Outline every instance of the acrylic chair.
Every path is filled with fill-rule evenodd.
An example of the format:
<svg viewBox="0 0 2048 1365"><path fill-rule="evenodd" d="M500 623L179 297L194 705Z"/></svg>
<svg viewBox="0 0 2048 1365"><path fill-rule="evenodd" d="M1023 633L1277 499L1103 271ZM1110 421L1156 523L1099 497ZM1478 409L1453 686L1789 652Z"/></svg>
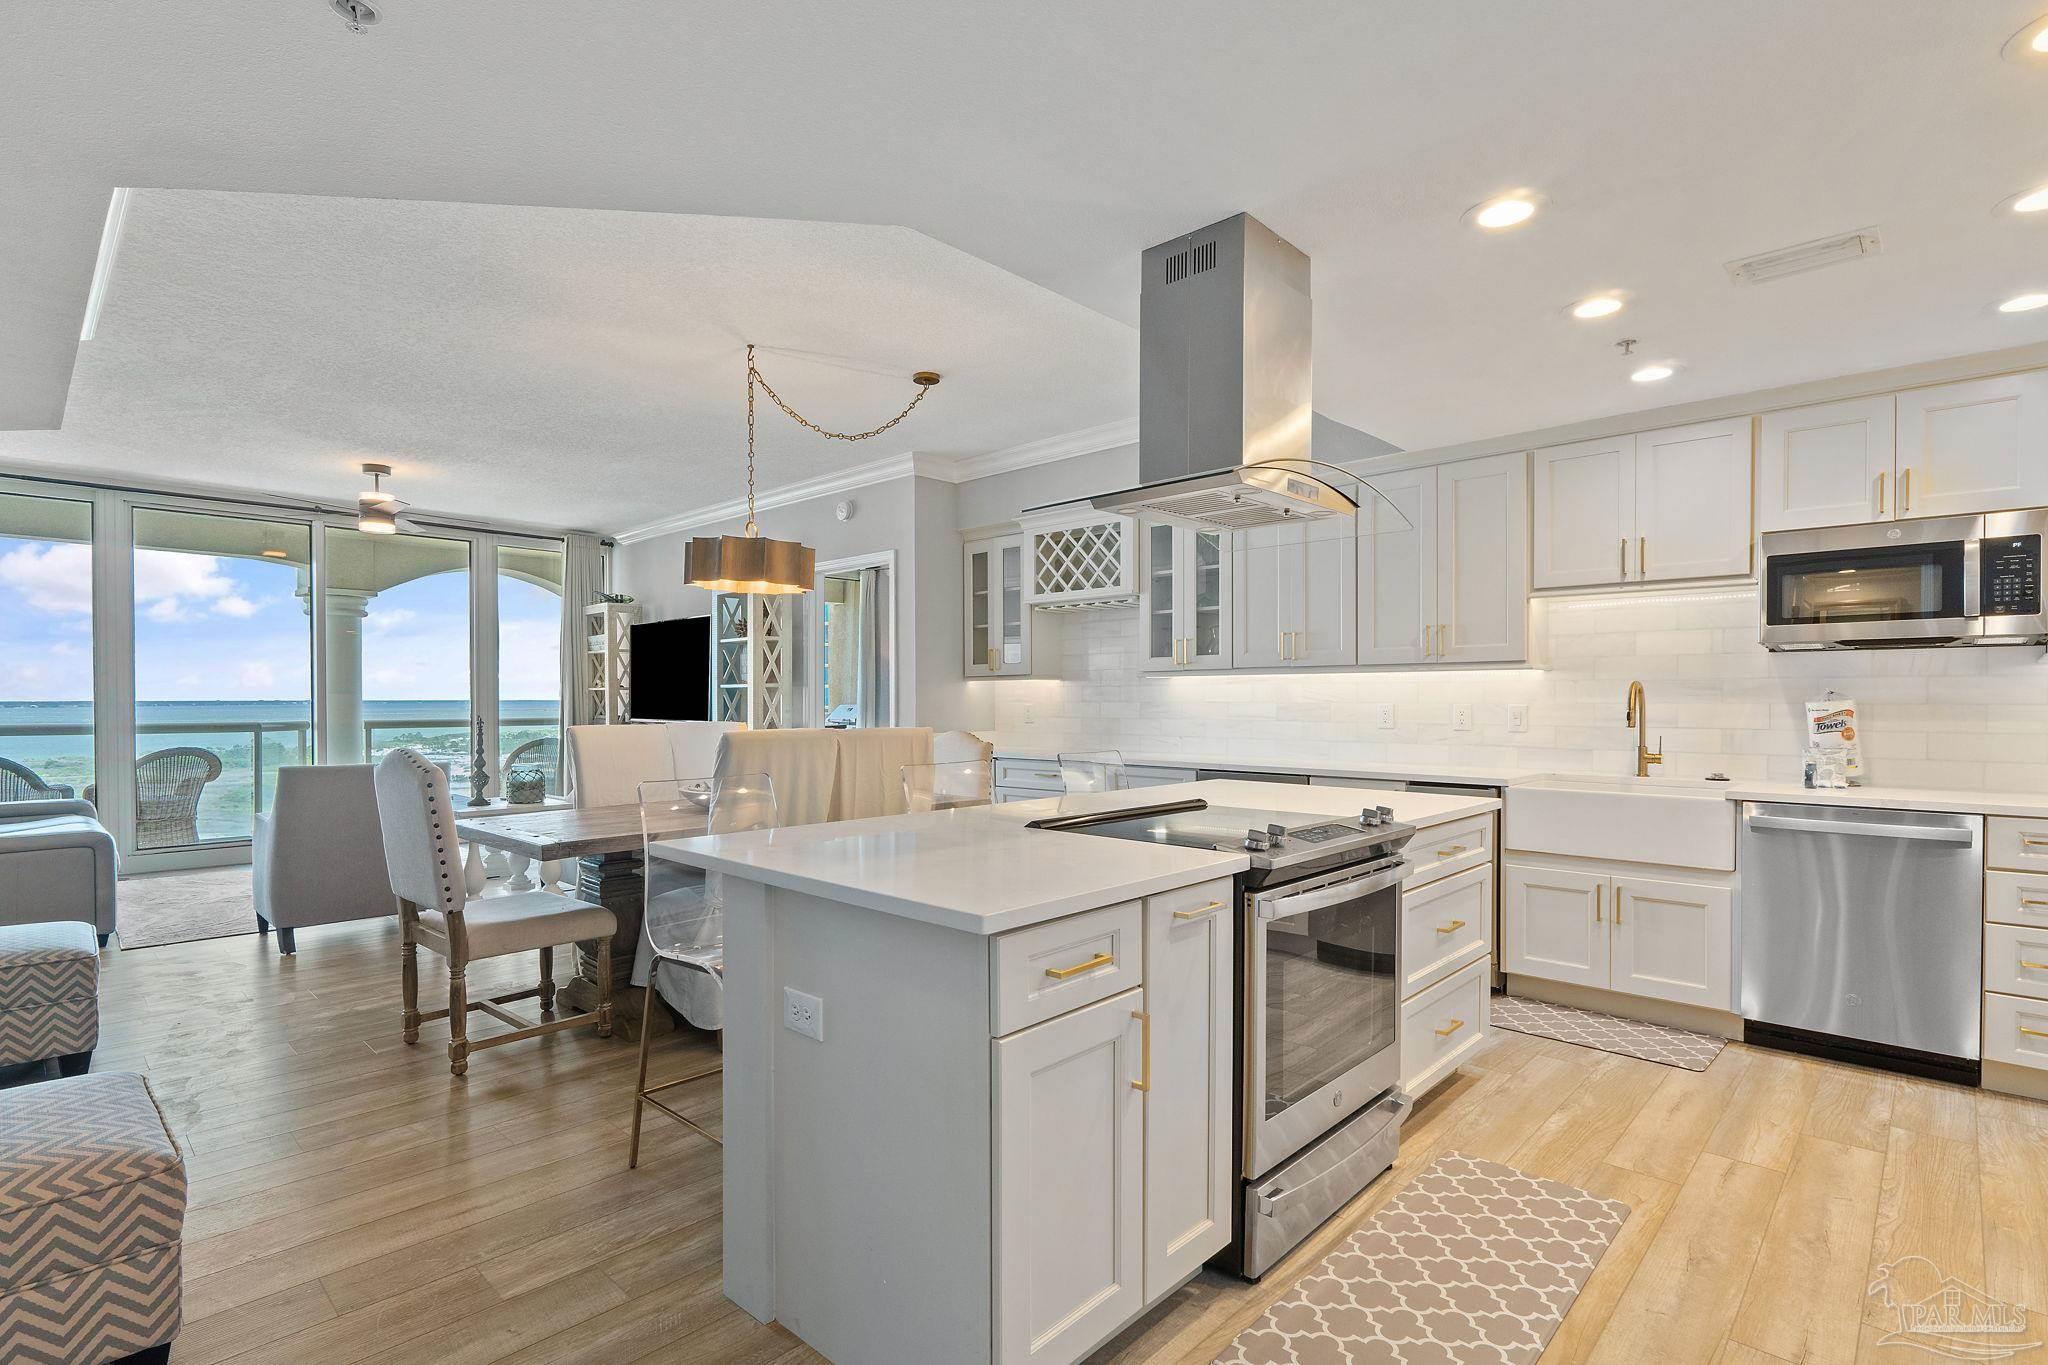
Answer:
<svg viewBox="0 0 2048 1365"><path fill-rule="evenodd" d="M988 760L906 765L900 771L906 808L911 814L988 805L993 800L992 765Z"/></svg>
<svg viewBox="0 0 2048 1365"><path fill-rule="evenodd" d="M1123 757L1118 749L1061 753L1057 757L1064 791L1068 795L1120 790L1127 786L1127 776Z"/></svg>
<svg viewBox="0 0 2048 1365"><path fill-rule="evenodd" d="M636 1089L629 1147L629 1170L637 1167L644 1105L651 1105L721 1147L723 1140L658 1097L663 1091L722 1074L722 1063L652 1086L647 1083L658 978L662 967L675 968L680 1014L702 1028L722 1026L724 904L721 877L654 854L651 844L675 836L678 812L705 811L707 834L728 834L775 827L778 807L772 782L765 773L731 774L720 781L704 778L644 782L639 785L646 901L643 928L647 960Z"/></svg>

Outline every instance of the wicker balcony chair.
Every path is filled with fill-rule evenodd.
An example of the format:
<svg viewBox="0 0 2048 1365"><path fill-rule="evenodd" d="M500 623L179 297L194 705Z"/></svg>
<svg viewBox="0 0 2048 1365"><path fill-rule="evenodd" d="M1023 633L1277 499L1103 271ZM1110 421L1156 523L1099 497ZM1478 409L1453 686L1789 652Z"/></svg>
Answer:
<svg viewBox="0 0 2048 1365"><path fill-rule="evenodd" d="M136 761L137 830L135 847L143 849L184 845L198 842L197 815L202 789L222 773L221 759L210 750L191 747L175 747L149 753ZM97 806L95 786L87 786L85 799Z"/></svg>
<svg viewBox="0 0 2048 1365"><path fill-rule="evenodd" d="M540 767L547 775L546 791L557 792L561 787L560 742L559 737L549 736L524 742L517 746L506 756L500 773L501 777L520 767Z"/></svg>
<svg viewBox="0 0 2048 1365"><path fill-rule="evenodd" d="M45 782L38 774L21 764L5 758L0 758L0 803L58 798L69 799L75 794L71 786Z"/></svg>

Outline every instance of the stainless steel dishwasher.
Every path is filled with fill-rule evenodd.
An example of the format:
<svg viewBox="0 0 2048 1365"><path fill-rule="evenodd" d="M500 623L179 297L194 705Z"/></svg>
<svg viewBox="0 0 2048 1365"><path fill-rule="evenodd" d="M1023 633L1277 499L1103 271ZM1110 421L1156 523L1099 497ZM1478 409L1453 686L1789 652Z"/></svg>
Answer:
<svg viewBox="0 0 2048 1365"><path fill-rule="evenodd" d="M1983 823L1977 815L1817 805L1746 803L1742 811L1739 854L1741 885L1741 1007L1747 1041L1971 1084L1980 1078Z"/></svg>

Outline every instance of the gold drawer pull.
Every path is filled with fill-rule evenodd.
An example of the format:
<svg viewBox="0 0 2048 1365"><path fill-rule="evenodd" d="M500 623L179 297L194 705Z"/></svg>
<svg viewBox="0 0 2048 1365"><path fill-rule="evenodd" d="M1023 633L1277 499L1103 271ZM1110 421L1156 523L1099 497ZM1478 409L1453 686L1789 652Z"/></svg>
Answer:
<svg viewBox="0 0 2048 1365"><path fill-rule="evenodd" d="M1468 851L1468 846L1461 844L1456 844L1436 849L1436 856L1441 858L1455 856Z"/></svg>
<svg viewBox="0 0 2048 1365"><path fill-rule="evenodd" d="M1454 919L1448 925L1438 926L1435 931L1439 934L1445 934L1454 933L1466 926L1466 921L1459 919Z"/></svg>
<svg viewBox="0 0 2048 1365"><path fill-rule="evenodd" d="M1045 975L1050 978L1063 981L1102 966L1111 965L1114 961L1113 953L1103 952L1081 963L1063 968L1045 968Z"/></svg>
<svg viewBox="0 0 2048 1365"><path fill-rule="evenodd" d="M2048 847L2048 836L2033 835L2022 833L2020 837L2020 841L2023 847L2035 848Z"/></svg>
<svg viewBox="0 0 2048 1365"><path fill-rule="evenodd" d="M2048 900L2021 896L2018 903L2021 907L2034 908L2048 908Z"/></svg>
<svg viewBox="0 0 2048 1365"><path fill-rule="evenodd" d="M1223 906L1223 902L1218 899L1196 909L1179 910L1172 912L1172 917L1177 920L1192 920L1201 918Z"/></svg>
<svg viewBox="0 0 2048 1365"><path fill-rule="evenodd" d="M2035 1037L2048 1038L2048 1030L2042 1030L2030 1028L2022 1025L2016 1027L2019 1034Z"/></svg>
<svg viewBox="0 0 2048 1365"><path fill-rule="evenodd" d="M1453 1034L1464 1026L1466 1021L1462 1019L1454 1019L1448 1027L1435 1029L1435 1034L1440 1037L1447 1037Z"/></svg>
<svg viewBox="0 0 2048 1365"><path fill-rule="evenodd" d="M2018 966L2024 969L2039 971L2048 971L2048 963L2034 962L2032 961L2022 960L2018 962Z"/></svg>
<svg viewBox="0 0 2048 1365"><path fill-rule="evenodd" d="M1150 1077L1151 1072L1150 1059L1151 1055L1150 1044L1151 1018L1149 1012L1141 1011L1132 1011L1132 1018L1141 1021L1141 1056L1142 1080L1131 1081L1132 1088L1142 1092L1149 1092L1151 1088Z"/></svg>

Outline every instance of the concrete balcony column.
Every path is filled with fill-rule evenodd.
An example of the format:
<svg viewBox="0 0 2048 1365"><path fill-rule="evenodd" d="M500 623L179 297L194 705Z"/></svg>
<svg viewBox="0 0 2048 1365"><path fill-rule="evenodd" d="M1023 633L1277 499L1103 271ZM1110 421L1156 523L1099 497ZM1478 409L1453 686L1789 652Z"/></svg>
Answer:
<svg viewBox="0 0 2048 1365"><path fill-rule="evenodd" d="M324 593L325 611L321 622L326 700L324 762L338 764L366 762L363 699L364 686L362 633L369 602L376 592L329 587ZM301 594L308 615L313 611L309 597Z"/></svg>

